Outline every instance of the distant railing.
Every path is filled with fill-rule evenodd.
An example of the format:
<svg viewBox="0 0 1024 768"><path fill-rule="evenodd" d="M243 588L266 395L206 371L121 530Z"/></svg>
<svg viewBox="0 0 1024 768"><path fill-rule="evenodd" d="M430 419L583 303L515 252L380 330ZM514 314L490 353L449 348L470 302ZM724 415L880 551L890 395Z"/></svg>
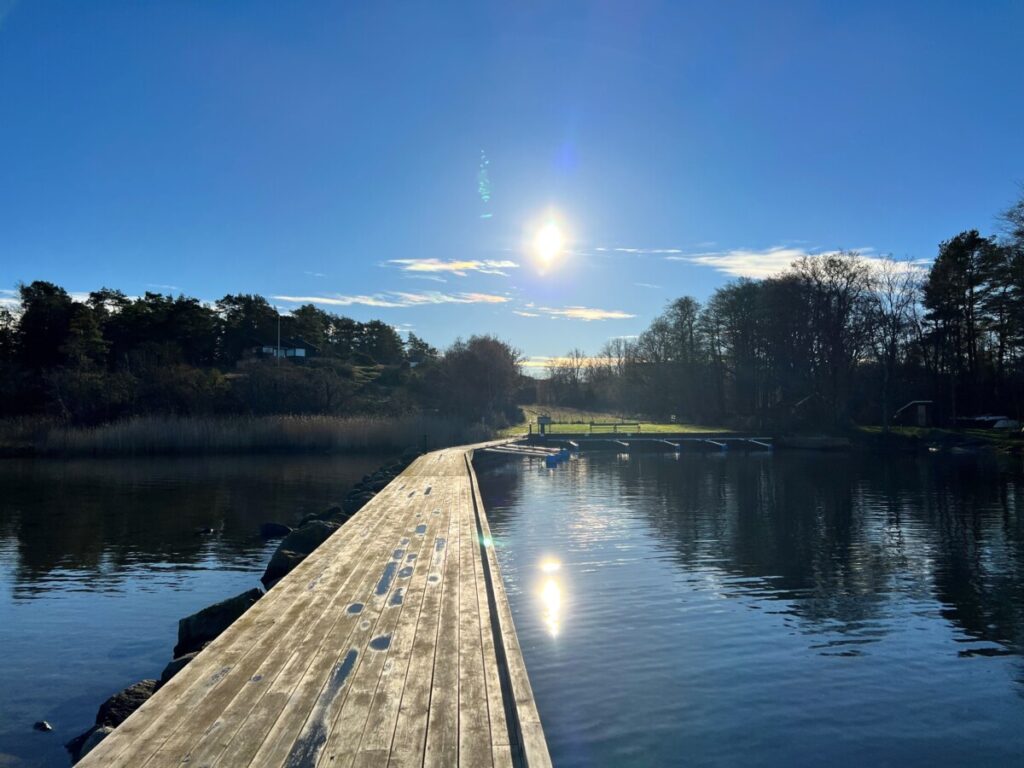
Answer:
<svg viewBox="0 0 1024 768"><path fill-rule="evenodd" d="M611 429L612 433L617 433L619 428L631 428L624 430L631 433L641 431L641 423L611 422L592 422L589 423L590 433L594 433L595 429L598 431Z"/></svg>
<svg viewBox="0 0 1024 768"><path fill-rule="evenodd" d="M621 428L624 433L634 434L642 431L640 422L563 422L548 421L538 424L538 434L552 434L558 431L564 434L568 432L561 430L556 430L557 427L567 427L576 428L572 431L584 431L584 427L590 434L599 433L608 433L617 434ZM529 435L534 434L533 423L528 423Z"/></svg>

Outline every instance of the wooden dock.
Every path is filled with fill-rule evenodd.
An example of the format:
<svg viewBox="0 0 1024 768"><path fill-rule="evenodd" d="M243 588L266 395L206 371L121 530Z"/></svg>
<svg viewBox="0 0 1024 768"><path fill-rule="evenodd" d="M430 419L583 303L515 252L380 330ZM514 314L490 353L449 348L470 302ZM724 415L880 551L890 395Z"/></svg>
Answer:
<svg viewBox="0 0 1024 768"><path fill-rule="evenodd" d="M515 633L471 462L473 446L433 452L418 459L82 760L78 765L138 768L165 766L440 766L549 766L550 759Z"/></svg>

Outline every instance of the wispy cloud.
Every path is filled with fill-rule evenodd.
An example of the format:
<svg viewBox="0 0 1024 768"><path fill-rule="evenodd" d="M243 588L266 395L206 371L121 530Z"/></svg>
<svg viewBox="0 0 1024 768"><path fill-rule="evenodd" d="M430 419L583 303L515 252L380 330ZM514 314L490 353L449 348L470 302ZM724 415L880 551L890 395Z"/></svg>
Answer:
<svg viewBox="0 0 1024 768"><path fill-rule="evenodd" d="M145 283L146 287L173 291L175 290L179 290L179 286L167 284Z"/></svg>
<svg viewBox="0 0 1024 768"><path fill-rule="evenodd" d="M727 251L665 256L666 260L685 262L709 267L728 275L737 277L764 278L779 274L789 268L793 262L804 257L827 255L837 253L837 249L827 250L809 249L792 245L787 245L761 249L736 249ZM881 257L873 255L874 250L871 246L854 249L870 262L880 261ZM914 263L928 263L924 261Z"/></svg>
<svg viewBox="0 0 1024 768"><path fill-rule="evenodd" d="M358 305L382 308L399 308L448 304L497 304L509 302L509 298L499 295L473 292L452 294L432 291L426 292L410 292L393 291L369 295L346 295L336 294L324 296L272 296L276 300L291 303L304 304L309 303L328 306L349 306Z"/></svg>
<svg viewBox="0 0 1024 768"><path fill-rule="evenodd" d="M606 247L597 247L595 250L599 252L608 252L634 254L681 254L685 252L682 249L676 248L636 248L616 247L612 248Z"/></svg>
<svg viewBox="0 0 1024 768"><path fill-rule="evenodd" d="M395 259L387 261L386 265L392 265L406 272L431 273L446 273L464 277L470 272L507 276L504 270L519 268L519 263L509 260L442 260L432 258L428 259Z"/></svg>
<svg viewBox="0 0 1024 768"><path fill-rule="evenodd" d="M436 275L408 273L403 275L404 278L428 281L439 283L448 283L446 279Z"/></svg>
<svg viewBox="0 0 1024 768"><path fill-rule="evenodd" d="M323 278L328 276L324 273L313 271L307 271L302 272L306 275L318 278Z"/></svg>
<svg viewBox="0 0 1024 768"><path fill-rule="evenodd" d="M654 284L642 282L635 282L634 285L638 287L653 289L661 289L662 286Z"/></svg>
<svg viewBox="0 0 1024 768"><path fill-rule="evenodd" d="M572 319L586 321L593 321L615 319L633 319L635 315L619 310L610 310L578 306L560 308L542 307L536 307L536 312L552 317Z"/></svg>
<svg viewBox="0 0 1024 768"><path fill-rule="evenodd" d="M536 318L541 316L539 313L522 310L513 310L513 314L515 314L524 317Z"/></svg>

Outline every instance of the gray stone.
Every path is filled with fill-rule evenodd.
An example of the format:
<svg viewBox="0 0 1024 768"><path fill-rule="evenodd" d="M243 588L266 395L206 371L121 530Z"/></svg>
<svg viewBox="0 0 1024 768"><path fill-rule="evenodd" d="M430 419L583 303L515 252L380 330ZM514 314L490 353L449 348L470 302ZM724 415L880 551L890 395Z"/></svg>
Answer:
<svg viewBox="0 0 1024 768"><path fill-rule="evenodd" d="M38 731L45 732L49 732L53 730L53 728L51 724L44 720L34 722L33 728Z"/></svg>
<svg viewBox="0 0 1024 768"><path fill-rule="evenodd" d="M274 553L264 573L261 577L261 581L267 591L272 587L306 558L307 554L279 548Z"/></svg>
<svg viewBox="0 0 1024 768"><path fill-rule="evenodd" d="M330 523L325 521L315 520L293 531L281 541L279 549L308 554L312 552L340 527L335 523Z"/></svg>
<svg viewBox="0 0 1024 768"><path fill-rule="evenodd" d="M96 725L115 727L119 725L155 693L159 685L157 680L147 679L134 684L112 696L100 706L96 718Z"/></svg>
<svg viewBox="0 0 1024 768"><path fill-rule="evenodd" d="M341 506L333 506L323 512L319 513L312 513L305 516L301 521L299 526L300 528L312 522L318 521L331 523L332 522L337 522L340 515L343 521L348 517L345 515Z"/></svg>
<svg viewBox="0 0 1024 768"><path fill-rule="evenodd" d="M210 606L179 621L178 642L174 649L173 657L179 657L191 652L199 650L205 643L216 638L262 596L262 592L256 587L241 594Z"/></svg>
<svg viewBox="0 0 1024 768"><path fill-rule="evenodd" d="M272 557L261 579L265 587L269 589L299 564L339 527L339 523L315 520L293 531L282 541Z"/></svg>
<svg viewBox="0 0 1024 768"><path fill-rule="evenodd" d="M198 650L173 659L166 665L161 675L160 682L161 685L166 684L172 678L191 661L193 660L198 653Z"/></svg>
<svg viewBox="0 0 1024 768"><path fill-rule="evenodd" d="M374 498L376 494L368 491L358 493L354 495L347 496L343 502L343 511L350 515L354 514Z"/></svg>
<svg viewBox="0 0 1024 768"><path fill-rule="evenodd" d="M260 530L260 536L265 539L280 538L288 535L292 530L290 526L275 522L268 522L261 525Z"/></svg>
<svg viewBox="0 0 1024 768"><path fill-rule="evenodd" d="M115 728L108 726L98 726L90 731L88 735L83 742L77 756L73 758L74 763L82 759L106 738L109 734L113 732Z"/></svg>

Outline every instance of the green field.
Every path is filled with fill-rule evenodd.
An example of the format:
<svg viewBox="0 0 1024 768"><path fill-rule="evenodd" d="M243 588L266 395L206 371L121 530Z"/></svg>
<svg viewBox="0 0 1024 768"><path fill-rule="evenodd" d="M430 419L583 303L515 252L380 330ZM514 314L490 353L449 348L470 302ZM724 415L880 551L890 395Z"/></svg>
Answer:
<svg viewBox="0 0 1024 768"><path fill-rule="evenodd" d="M533 431L537 433L537 418L541 415L550 416L556 423L548 427L548 434L568 434L591 433L591 422L606 424L623 422L628 426L620 427L619 431L637 431L641 433L688 434L724 433L731 431L712 426L646 421L641 418L617 414L558 407L546 408L535 406L523 406L522 408L527 420L501 431L502 436L518 436L528 432L529 425L533 424ZM593 428L593 434L613 434L615 430L611 426ZM639 424L638 430L631 425Z"/></svg>

